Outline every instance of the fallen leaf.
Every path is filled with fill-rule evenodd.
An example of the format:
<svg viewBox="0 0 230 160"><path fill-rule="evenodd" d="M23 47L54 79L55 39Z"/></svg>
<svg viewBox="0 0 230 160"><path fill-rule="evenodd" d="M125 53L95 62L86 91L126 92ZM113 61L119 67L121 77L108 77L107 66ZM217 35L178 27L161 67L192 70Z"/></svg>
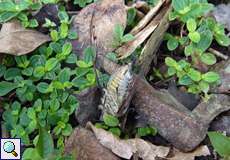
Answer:
<svg viewBox="0 0 230 160"><path fill-rule="evenodd" d="M116 49L115 53L116 52L119 58L119 59L123 59L127 57L133 53L137 47L141 45L157 28L163 18L167 12L169 10L170 10L169 4L168 3L164 5L164 6L157 15L157 16L152 19L148 20L150 21L148 25L147 25L142 29L143 25L145 25L144 21L143 24L140 24L139 28L138 28L131 32L136 33L133 40L129 42L126 43L117 49ZM164 1L162 1L158 7L157 9L159 9L161 5L162 5ZM154 10L155 12L158 10ZM137 33L135 32L140 31ZM140 30L141 28L142 30Z"/></svg>
<svg viewBox="0 0 230 160"><path fill-rule="evenodd" d="M196 158L194 157L202 156L206 156L210 155L210 152L207 146L201 146L199 147L195 150L192 152L185 153L178 151L180 150L174 149L172 154L174 155L173 157L169 158L166 159L171 160L193 160Z"/></svg>
<svg viewBox="0 0 230 160"><path fill-rule="evenodd" d="M69 138L68 139L65 144L65 154L71 154L78 160L119 160L121 159L116 156L109 150L101 145L92 132L86 129L82 128L76 128Z"/></svg>
<svg viewBox="0 0 230 160"><path fill-rule="evenodd" d="M50 40L49 36L43 34L37 31L23 28L18 21L10 21L12 22L4 23L2 26L2 28L0 34L0 53L3 53L15 55L17 56L26 54L31 52L44 43L50 41Z"/></svg>
<svg viewBox="0 0 230 160"><path fill-rule="evenodd" d="M91 123L88 123L87 127L91 128L97 138L102 145L109 149L114 153L120 157L122 158L129 159L135 154L144 160L155 160L155 157L162 157L162 158L167 156L169 152L170 148L169 147L157 146L154 145L150 143L139 138L124 140L122 140L115 136L111 133L99 128L94 127Z"/></svg>
<svg viewBox="0 0 230 160"><path fill-rule="evenodd" d="M100 54L104 55L109 52L115 49L112 44L113 42L113 33L115 26L115 25L119 24L125 27L126 23L126 11L125 7L124 2L123 0L102 0L89 5L80 11L80 13L73 18L72 26L71 30L75 31L79 34L79 39L75 40L72 41L73 46L75 53L82 55L83 49L90 45L96 45L98 54Z"/></svg>

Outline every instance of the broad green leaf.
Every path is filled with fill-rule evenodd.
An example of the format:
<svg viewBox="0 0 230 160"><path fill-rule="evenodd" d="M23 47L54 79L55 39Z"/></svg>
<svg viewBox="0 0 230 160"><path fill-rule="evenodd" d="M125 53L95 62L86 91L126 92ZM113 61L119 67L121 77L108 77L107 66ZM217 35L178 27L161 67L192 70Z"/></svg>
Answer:
<svg viewBox="0 0 230 160"><path fill-rule="evenodd" d="M68 123L62 131L62 135L65 136L70 136L71 132L72 134L72 130L73 130L71 125L69 124Z"/></svg>
<svg viewBox="0 0 230 160"><path fill-rule="evenodd" d="M70 43L65 43L62 48L62 54L66 56L70 54L72 51L72 44Z"/></svg>
<svg viewBox="0 0 230 160"><path fill-rule="evenodd" d="M215 56L213 54L209 53L205 53L201 55L201 61L206 64L208 65L212 65L216 63L216 61L217 61Z"/></svg>
<svg viewBox="0 0 230 160"><path fill-rule="evenodd" d="M128 26L133 25L136 15L136 11L137 12L135 8L132 8L128 10L127 13L127 25L130 25Z"/></svg>
<svg viewBox="0 0 230 160"><path fill-rule="evenodd" d="M55 30L51 30L50 34L52 41L56 42L57 41L59 40L59 36L57 31Z"/></svg>
<svg viewBox="0 0 230 160"><path fill-rule="evenodd" d="M190 85L193 83L193 82L191 78L187 75L183 75L185 76L180 77L178 83L181 85L187 85L185 86Z"/></svg>
<svg viewBox="0 0 230 160"><path fill-rule="evenodd" d="M200 34L200 39L199 43L195 43L194 46L200 50L201 52L205 52L210 46L212 42L213 38L213 35L211 31L206 29L207 28L203 28L201 26L198 30L198 31Z"/></svg>
<svg viewBox="0 0 230 160"><path fill-rule="evenodd" d="M106 54L106 58L108 58L108 59L117 63L118 61L116 54L117 53L110 52Z"/></svg>
<svg viewBox="0 0 230 160"><path fill-rule="evenodd" d="M167 71L168 76L174 76L172 75L176 74L176 72L175 68L171 67L169 67Z"/></svg>
<svg viewBox="0 0 230 160"><path fill-rule="evenodd" d="M23 151L22 159L25 160L43 160L43 159L39 154L36 148L29 148L25 149L24 153Z"/></svg>
<svg viewBox="0 0 230 160"><path fill-rule="evenodd" d="M118 121L117 117L111 115L105 114L103 116L103 120L105 124L111 127L115 127L119 125L119 119Z"/></svg>
<svg viewBox="0 0 230 160"><path fill-rule="evenodd" d="M178 65L176 61L173 59L169 57L166 57L165 60L166 65L172 67L174 67Z"/></svg>
<svg viewBox="0 0 230 160"><path fill-rule="evenodd" d="M92 66L94 64L90 63L86 63L85 61L80 60L76 62L77 66L81 67L82 68L87 68Z"/></svg>
<svg viewBox="0 0 230 160"><path fill-rule="evenodd" d="M60 37L63 39L67 37L68 35L68 29L69 31L68 26L66 23L62 23L60 27Z"/></svg>
<svg viewBox="0 0 230 160"><path fill-rule="evenodd" d="M58 110L60 106L60 104L58 100L58 99L55 98L51 100L50 103L50 108L52 112L54 112Z"/></svg>
<svg viewBox="0 0 230 160"><path fill-rule="evenodd" d="M10 68L8 69L7 69L4 75L4 79L8 81L11 80L13 80L16 76L20 76L21 74L21 73L20 69L16 68Z"/></svg>
<svg viewBox="0 0 230 160"><path fill-rule="evenodd" d="M6 66L0 64L0 77L1 77L5 74L6 68Z"/></svg>
<svg viewBox="0 0 230 160"><path fill-rule="evenodd" d="M214 72L210 71L211 72L208 72L202 75L202 79L207 82L212 83L218 81L220 78L219 74L218 74Z"/></svg>
<svg viewBox="0 0 230 160"><path fill-rule="evenodd" d="M44 82L40 82L37 86L37 90L41 93L47 93L48 91L49 85L48 84Z"/></svg>
<svg viewBox="0 0 230 160"><path fill-rule="evenodd" d="M18 12L3 12L1 13L0 14L0 23L4 23L8 21L17 16Z"/></svg>
<svg viewBox="0 0 230 160"><path fill-rule="evenodd" d="M186 25L189 32L194 32L196 30L197 26L195 19L191 18L186 22Z"/></svg>
<svg viewBox="0 0 230 160"><path fill-rule="evenodd" d="M177 39L175 38L170 38L167 42L167 48L171 51L175 50L178 46L179 44Z"/></svg>
<svg viewBox="0 0 230 160"><path fill-rule="evenodd" d="M148 127L140 127L142 128L137 128L137 135L140 137L151 135L153 135L153 136L157 134L157 132L156 128Z"/></svg>
<svg viewBox="0 0 230 160"><path fill-rule="evenodd" d="M218 35L215 35L215 38L219 45L223 46L227 46L226 47L230 45L230 38L227 36L223 34L224 35L220 34L216 34Z"/></svg>
<svg viewBox="0 0 230 160"><path fill-rule="evenodd" d="M92 47L86 47L88 48L84 49L83 53L84 55L84 59L83 57L84 62L88 63L92 63L94 61L96 54L96 52L94 48Z"/></svg>
<svg viewBox="0 0 230 160"><path fill-rule="evenodd" d="M78 38L78 34L77 33L73 31L69 31L68 36L69 39L73 40Z"/></svg>
<svg viewBox="0 0 230 160"><path fill-rule="evenodd" d="M52 137L50 133L48 133L46 129L41 127L39 129L39 136L38 141L36 147L37 150L39 154L42 158L45 158L52 153L53 153L54 149L54 146Z"/></svg>
<svg viewBox="0 0 230 160"><path fill-rule="evenodd" d="M30 107L32 108L28 108L27 113L28 117L33 120L36 120L36 113L34 109L35 108Z"/></svg>
<svg viewBox="0 0 230 160"><path fill-rule="evenodd" d="M124 43L134 40L134 36L131 34L127 34L123 36L121 42Z"/></svg>
<svg viewBox="0 0 230 160"><path fill-rule="evenodd" d="M32 76L33 72L33 68L31 67L27 68L22 70L22 74L26 76Z"/></svg>
<svg viewBox="0 0 230 160"><path fill-rule="evenodd" d="M70 54L67 58L65 62L69 64L75 64L77 60L77 58L76 54L72 53L73 54Z"/></svg>
<svg viewBox="0 0 230 160"><path fill-rule="evenodd" d="M34 77L38 78L42 78L40 77L44 76L45 72L45 68L43 66L39 66L34 69L34 74L33 72Z"/></svg>
<svg viewBox="0 0 230 160"><path fill-rule="evenodd" d="M199 88L205 93L207 93L209 90L209 84L207 82L203 81L202 81L200 82L199 83Z"/></svg>
<svg viewBox="0 0 230 160"><path fill-rule="evenodd" d="M184 50L185 56L187 56L187 57L194 53L194 50L193 45L189 45L187 46L186 46Z"/></svg>
<svg viewBox="0 0 230 160"><path fill-rule="evenodd" d="M196 32L190 32L188 35L188 36L190 39L192 41L196 43L198 43L199 42L201 38L199 32L198 32L194 31Z"/></svg>
<svg viewBox="0 0 230 160"><path fill-rule="evenodd" d="M120 137L121 133L121 130L117 127L113 127L115 128L110 128L108 131L114 134L115 136Z"/></svg>
<svg viewBox="0 0 230 160"><path fill-rule="evenodd" d="M178 12L183 12L183 13L187 11L188 9L189 11L188 5L189 7L189 0L172 0L172 5L174 10Z"/></svg>
<svg viewBox="0 0 230 160"><path fill-rule="evenodd" d="M59 73L58 78L58 80L62 83L66 82L70 80L70 69L69 68L65 68Z"/></svg>
<svg viewBox="0 0 230 160"><path fill-rule="evenodd" d="M208 135L212 144L214 148L217 152L217 153L223 157L225 157L230 156L230 138L226 136L223 135L223 134L216 132L209 132Z"/></svg>
<svg viewBox="0 0 230 160"><path fill-rule="evenodd" d="M1 81L0 84L0 89L1 87L0 92L0 96L4 96L10 92L18 87L19 86L15 83L13 83L5 81Z"/></svg>
<svg viewBox="0 0 230 160"><path fill-rule="evenodd" d="M192 80L197 82L201 80L201 73L198 71L192 68L191 68L187 74Z"/></svg>
<svg viewBox="0 0 230 160"><path fill-rule="evenodd" d="M45 66L45 70L48 71L50 71L55 68L55 67L58 63L58 60L55 58L51 58L46 62Z"/></svg>
<svg viewBox="0 0 230 160"><path fill-rule="evenodd" d="M117 24L116 26L115 24L114 33L114 40L119 42L120 40L121 42L124 32L123 26L119 24Z"/></svg>

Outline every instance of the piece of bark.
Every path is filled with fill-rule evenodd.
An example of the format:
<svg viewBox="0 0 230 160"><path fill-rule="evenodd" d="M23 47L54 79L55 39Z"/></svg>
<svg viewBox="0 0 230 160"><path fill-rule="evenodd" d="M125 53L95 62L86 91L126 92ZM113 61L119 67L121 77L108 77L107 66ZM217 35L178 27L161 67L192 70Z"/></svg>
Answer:
<svg viewBox="0 0 230 160"><path fill-rule="evenodd" d="M101 95L100 90L96 87L91 87L93 88L86 89L81 92L78 94L76 96L79 102L79 106L76 110L75 113L75 117L80 125L83 126L85 126L87 122L91 121L92 122L96 121L98 118L99 120L100 112L97 107L100 103L100 99Z"/></svg>
<svg viewBox="0 0 230 160"><path fill-rule="evenodd" d="M86 129L82 128L76 128L69 138L68 139L65 144L65 154L72 154L76 160L119 160L121 159L116 156L109 150L101 145L92 132Z"/></svg>
<svg viewBox="0 0 230 160"><path fill-rule="evenodd" d="M0 36L0 53L3 53L10 54L18 56L26 54L31 52L44 43L50 41L50 37L39 32L34 30L26 29L21 26L20 22L19 22L15 20L3 24L1 29Z"/></svg>
<svg viewBox="0 0 230 160"><path fill-rule="evenodd" d="M97 54L102 54L104 55L114 50L115 49L112 44L113 44L114 39L113 35L115 26L118 24L122 25L125 29L126 23L126 11L125 7L124 2L123 0L102 0L89 5L81 10L78 15L77 14L73 20L71 30L75 31L79 34L79 39L75 40L72 41L73 47L73 51L77 54L83 55L82 54L83 50L87 47L89 46L93 46L97 48Z"/></svg>
<svg viewBox="0 0 230 160"><path fill-rule="evenodd" d="M179 151L175 149L174 148L172 155L173 153L173 157L169 158L166 159L169 160L194 160L196 156L197 157L202 156L206 156L210 155L210 152L207 146L201 146L199 147L193 151L188 153L184 153Z"/></svg>
<svg viewBox="0 0 230 160"><path fill-rule="evenodd" d="M156 29L160 23L162 19L165 15L168 10L170 10L169 8L169 4L166 4L161 10L155 18L145 27L139 32L135 35L133 40L126 43L114 51L117 53L119 59L123 59L127 57L133 53L137 47L141 45L151 34L151 33L155 32Z"/></svg>
<svg viewBox="0 0 230 160"><path fill-rule="evenodd" d="M165 1L166 0L160 0L157 5L153 7L143 19L134 27L130 33L134 35L135 35L141 31L151 20L156 14Z"/></svg>
<svg viewBox="0 0 230 160"><path fill-rule="evenodd" d="M155 157L165 157L168 155L170 148L168 147L160 146L156 146L142 139L138 138L123 140L120 139L112 134L112 133L99 128L94 127L90 122L87 127L91 128L97 138L102 145L109 149L114 153L120 157L122 158L129 159L135 154L139 157L144 160L155 160Z"/></svg>
<svg viewBox="0 0 230 160"><path fill-rule="evenodd" d="M168 18L170 11L171 13L171 9L170 7L161 19L159 19L160 23L156 29L152 34L148 40L146 44L142 50L141 54L138 59L138 66L140 66L140 70L139 74L145 76L146 76L149 71L151 63L153 60L153 58L156 62L156 54L161 43L163 39L165 33L168 28L169 24L169 22Z"/></svg>
<svg viewBox="0 0 230 160"><path fill-rule="evenodd" d="M213 119L221 113L225 111L226 111L230 110L230 96L229 96L222 94L213 94L210 99L206 102L202 102L192 111L193 115L197 116L197 120L198 118L204 125L208 125Z"/></svg>

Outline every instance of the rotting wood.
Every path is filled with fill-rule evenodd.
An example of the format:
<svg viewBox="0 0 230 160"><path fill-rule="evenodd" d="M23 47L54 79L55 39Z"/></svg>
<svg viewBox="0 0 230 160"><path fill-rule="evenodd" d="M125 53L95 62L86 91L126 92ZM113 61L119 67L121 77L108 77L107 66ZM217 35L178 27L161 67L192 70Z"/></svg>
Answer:
<svg viewBox="0 0 230 160"><path fill-rule="evenodd" d="M156 29L152 34L148 40L146 44L142 50L141 54L138 60L138 66L140 66L140 70L139 74L145 76L149 70L150 66L151 63L156 56L156 53L163 39L165 33L169 26L169 22L168 17L171 10L171 6L167 11L166 13L161 20L159 25Z"/></svg>

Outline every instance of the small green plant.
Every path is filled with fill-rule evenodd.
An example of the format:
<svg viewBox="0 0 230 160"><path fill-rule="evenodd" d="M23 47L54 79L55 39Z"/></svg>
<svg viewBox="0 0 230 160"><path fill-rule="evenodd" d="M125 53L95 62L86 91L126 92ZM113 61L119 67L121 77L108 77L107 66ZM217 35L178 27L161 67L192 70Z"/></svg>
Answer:
<svg viewBox="0 0 230 160"><path fill-rule="evenodd" d="M119 127L119 121L117 117L111 115L105 114L103 116L103 122L101 123L97 123L94 125L98 128L101 128L107 130L112 133L116 136L120 137L121 133L121 131Z"/></svg>
<svg viewBox="0 0 230 160"><path fill-rule="evenodd" d="M131 34L125 34L124 36L124 27L123 29L122 25L118 24L116 25L115 25L113 37L114 37L113 43L113 47L115 48L120 46L124 43L128 42L134 39L134 36Z"/></svg>
<svg viewBox="0 0 230 160"><path fill-rule="evenodd" d="M171 76L176 75L178 78L178 83L181 85L187 86L188 88L188 92L195 93L200 93L201 91L205 93L206 97L207 96L207 92L208 94L210 84L213 84L219 81L220 79L219 75L216 73L211 71L204 74L203 74L199 71L193 68L192 68L191 64L183 60L178 61L178 62L173 59L169 57L168 56L165 60L166 65L169 67L168 70L168 75Z"/></svg>
<svg viewBox="0 0 230 160"><path fill-rule="evenodd" d="M177 49L180 45L180 49L182 49L185 56L188 61L182 60L177 62L171 58L167 57L165 61L167 66L169 66L168 73L169 76L177 75L178 79L178 84L188 86L188 91L194 93L205 93L206 97L209 90L209 85L213 84L219 81L220 78L216 72L210 71L206 73L201 73L202 67L200 66L204 65L208 66L213 65L217 62L215 55L207 51L214 40L221 46L230 46L230 39L226 34L225 36L224 26L219 24L212 18L207 18L203 16L213 9L213 5L209 3L205 0L193 0L189 1L185 0L172 0L173 10L169 16L170 20L178 19L181 23L181 28L180 35L176 36L168 33L165 36L165 40L167 40L167 46L170 51Z"/></svg>
<svg viewBox="0 0 230 160"><path fill-rule="evenodd" d="M25 151L23 155L27 159L32 159L41 160L47 157L61 159L64 146L64 139L72 133L72 125L69 123L70 117L78 106L78 102L74 94L79 92L89 87L96 85L96 78L95 71L93 67L93 63L95 56L95 50L91 47L86 48L84 51L84 57L80 60L72 51L72 45L66 40L76 38L76 34L71 33L69 30L70 19L65 11L60 11L59 16L61 23L57 30L51 29L50 34L53 41L40 47L31 54L30 55L16 56L5 56L1 65L0 66L0 95L3 99L4 112L2 116L5 127L10 133L11 137L17 137L21 139L24 146L30 146Z"/></svg>
<svg viewBox="0 0 230 160"><path fill-rule="evenodd" d="M153 127L139 127L141 128L137 128L137 133L136 133L138 137L149 136L155 136L157 133L157 129Z"/></svg>
<svg viewBox="0 0 230 160"><path fill-rule="evenodd" d="M226 136L223 135L223 134L216 132L209 132L208 135L212 145L217 153L223 158L225 159L223 160L229 160L230 158L230 138Z"/></svg>

